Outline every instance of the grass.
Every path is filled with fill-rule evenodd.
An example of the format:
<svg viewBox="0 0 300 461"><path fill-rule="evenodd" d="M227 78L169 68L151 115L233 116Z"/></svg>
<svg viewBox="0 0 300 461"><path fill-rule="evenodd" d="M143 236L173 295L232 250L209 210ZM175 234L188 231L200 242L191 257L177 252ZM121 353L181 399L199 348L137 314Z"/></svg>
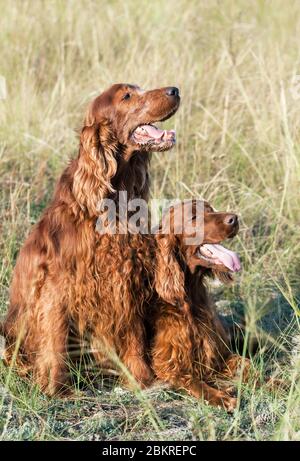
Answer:
<svg viewBox="0 0 300 461"><path fill-rule="evenodd" d="M219 310L224 313L245 312L249 334L259 334L261 349L252 362L260 374L270 373L285 380L289 388L270 390L264 385L255 390L252 382L239 386L240 405L233 416L162 387L155 388L143 393L128 391L117 384L110 386L103 382L92 383L73 400L48 399L29 383L23 381L0 365L0 437L5 440L78 440L152 439L175 440L300 440L300 335L299 314L300 242L299 238L300 204L299 192L300 180L300 85L296 77L300 72L300 50L298 44L300 24L300 3L295 0L218 1L178 0L174 2L160 1L32 0L0 1L0 72L7 82L7 98L0 101L0 312L4 314L7 307L9 282L17 253L27 233L51 197L55 182L70 156L76 155L78 142L75 131L80 125L87 102L112 83L121 81L137 83L146 88L170 85L179 86L182 96L182 105L177 115L165 124L177 128L178 145L173 152L154 155L151 168L153 197L179 198L204 197L217 208L238 211L242 223L240 235L231 245L241 254L244 269L233 288L212 288Z"/></svg>

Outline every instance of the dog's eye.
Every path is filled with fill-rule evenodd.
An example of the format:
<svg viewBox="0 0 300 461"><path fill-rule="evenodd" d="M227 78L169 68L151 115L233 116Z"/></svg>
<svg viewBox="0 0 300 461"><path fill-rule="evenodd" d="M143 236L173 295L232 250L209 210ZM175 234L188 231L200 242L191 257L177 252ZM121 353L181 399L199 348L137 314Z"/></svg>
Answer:
<svg viewBox="0 0 300 461"><path fill-rule="evenodd" d="M123 97L123 100L127 100L130 99L131 95L130 93L126 93Z"/></svg>

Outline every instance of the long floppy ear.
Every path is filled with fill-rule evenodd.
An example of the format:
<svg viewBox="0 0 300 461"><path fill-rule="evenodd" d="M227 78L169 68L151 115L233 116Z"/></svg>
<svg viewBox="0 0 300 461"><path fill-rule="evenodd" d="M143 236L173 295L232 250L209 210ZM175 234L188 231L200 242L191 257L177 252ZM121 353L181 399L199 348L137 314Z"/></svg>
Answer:
<svg viewBox="0 0 300 461"><path fill-rule="evenodd" d="M189 306L185 290L185 285L184 274L176 258L175 252L176 244L175 235L156 234L157 247L155 281L155 287L158 294L164 301L179 308L185 312L189 312Z"/></svg>
<svg viewBox="0 0 300 461"><path fill-rule="evenodd" d="M78 164L74 177L73 186L73 193L78 204L85 212L86 210L91 217L99 215L99 207L101 200L105 198L114 191L110 180L115 176L117 169L117 156L118 142L114 136L108 122L97 123L93 120L86 118L85 124L81 131Z"/></svg>

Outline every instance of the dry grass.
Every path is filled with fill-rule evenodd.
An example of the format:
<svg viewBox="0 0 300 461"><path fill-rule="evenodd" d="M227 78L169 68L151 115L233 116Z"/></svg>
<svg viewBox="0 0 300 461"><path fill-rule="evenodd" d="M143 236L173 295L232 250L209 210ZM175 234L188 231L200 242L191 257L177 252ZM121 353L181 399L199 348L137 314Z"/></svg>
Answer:
<svg viewBox="0 0 300 461"><path fill-rule="evenodd" d="M249 332L260 332L262 351L254 360L255 367L263 373L269 370L285 378L290 385L288 391L269 391L263 386L254 392L251 383L240 390L241 406L233 416L162 389L155 389L144 394L131 393L119 388L109 392L105 387L94 388L71 402L48 400L36 390L1 368L2 398L0 425L3 439L87 439L91 438L234 439L300 439L299 390L299 286L300 156L299 152L300 102L300 85L295 77L300 73L300 3L296 0L251 1L204 1L188 0L166 1L26 0L0 1L0 49L1 74L7 79L7 99L0 102L0 233L0 310L4 313L7 306L9 280L17 252L26 234L51 196L53 186L69 157L76 154L77 140L74 130L80 125L86 102L112 83L121 81L137 83L144 87L175 85L181 89L182 107L174 119L166 123L177 128L178 144L175 151L154 156L152 164L152 197L178 197L203 196L218 208L236 210L241 216L242 227L240 236L234 244L242 258L244 269L234 288L214 292L220 308L246 312Z"/></svg>

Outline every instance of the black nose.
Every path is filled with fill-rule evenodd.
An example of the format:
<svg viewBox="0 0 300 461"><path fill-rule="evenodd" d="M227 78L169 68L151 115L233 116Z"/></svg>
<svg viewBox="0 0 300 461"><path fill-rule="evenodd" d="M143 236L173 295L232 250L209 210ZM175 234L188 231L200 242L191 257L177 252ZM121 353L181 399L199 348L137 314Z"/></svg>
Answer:
<svg viewBox="0 0 300 461"><path fill-rule="evenodd" d="M224 219L224 224L231 226L236 226L238 223L238 216L234 214L227 214L225 218Z"/></svg>
<svg viewBox="0 0 300 461"><path fill-rule="evenodd" d="M166 94L169 96L174 96L178 97L179 95L179 89L175 87L168 87L166 90Z"/></svg>

